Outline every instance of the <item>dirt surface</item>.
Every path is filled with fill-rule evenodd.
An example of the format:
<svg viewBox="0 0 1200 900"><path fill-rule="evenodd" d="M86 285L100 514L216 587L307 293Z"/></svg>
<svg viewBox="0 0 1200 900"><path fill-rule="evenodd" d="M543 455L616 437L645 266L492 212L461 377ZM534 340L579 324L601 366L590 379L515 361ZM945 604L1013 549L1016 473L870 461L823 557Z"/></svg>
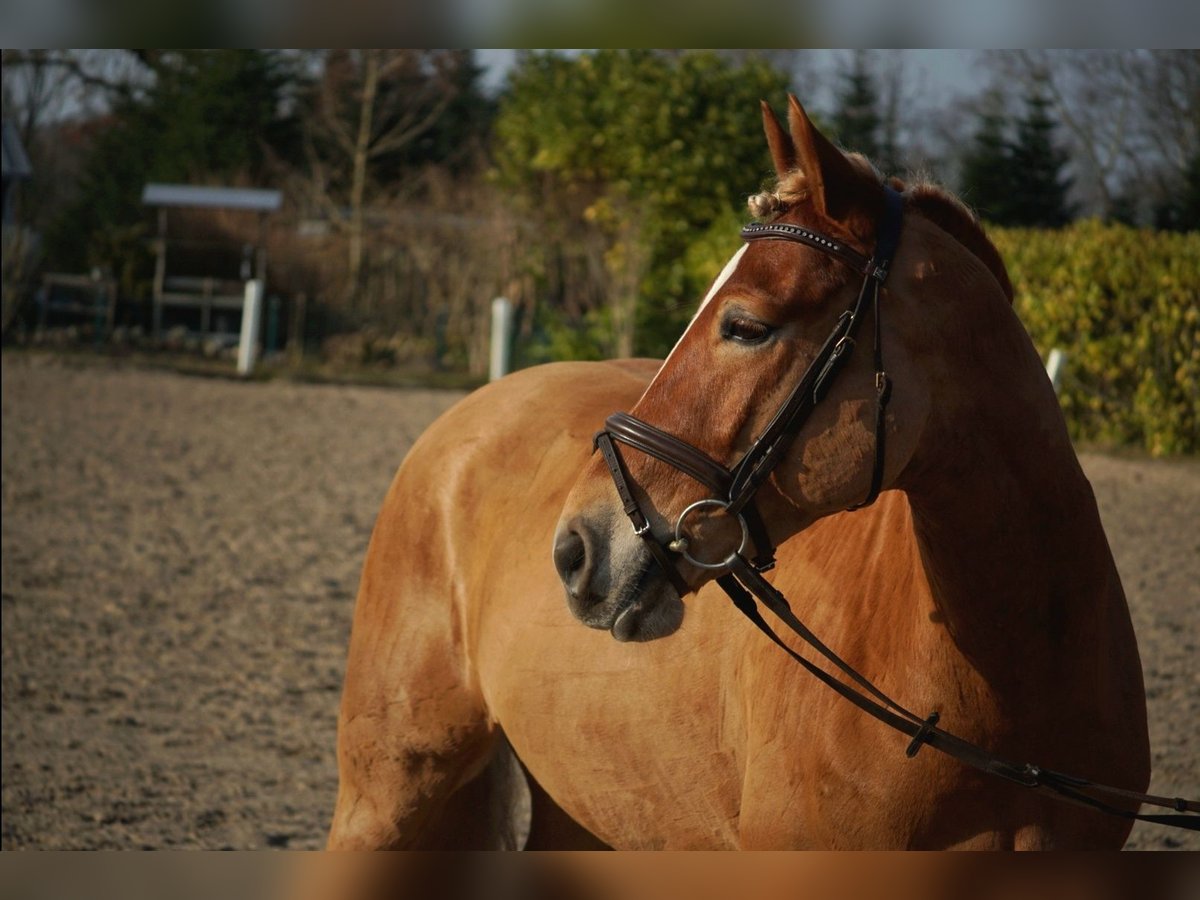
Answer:
<svg viewBox="0 0 1200 900"><path fill-rule="evenodd" d="M357 577L374 518L397 464L421 430L460 395L444 392L268 383L243 384L108 366L74 368L46 356L3 357L2 722L2 848L314 848L321 845L335 794L335 718ZM1200 464L1088 455L1082 459L1096 491L1134 615L1147 679L1156 773L1152 790L1200 796L1200 631ZM1200 835L1139 825L1130 847L1200 849Z"/></svg>

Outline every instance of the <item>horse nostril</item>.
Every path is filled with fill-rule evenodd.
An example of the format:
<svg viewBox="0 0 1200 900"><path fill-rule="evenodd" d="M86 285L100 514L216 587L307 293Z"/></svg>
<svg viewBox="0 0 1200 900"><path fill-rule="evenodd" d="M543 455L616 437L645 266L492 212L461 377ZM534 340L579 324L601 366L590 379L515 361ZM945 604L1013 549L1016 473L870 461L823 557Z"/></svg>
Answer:
<svg viewBox="0 0 1200 900"><path fill-rule="evenodd" d="M574 531L569 531L556 541L554 549L554 562L561 579L569 592L576 597L580 596L586 583L587 546L581 535Z"/></svg>

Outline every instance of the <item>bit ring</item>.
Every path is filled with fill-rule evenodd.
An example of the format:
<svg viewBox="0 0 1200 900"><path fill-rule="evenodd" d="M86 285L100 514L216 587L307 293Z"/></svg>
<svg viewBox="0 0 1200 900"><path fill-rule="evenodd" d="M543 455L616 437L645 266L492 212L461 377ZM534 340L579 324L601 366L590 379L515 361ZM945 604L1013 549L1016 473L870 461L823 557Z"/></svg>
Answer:
<svg viewBox="0 0 1200 900"><path fill-rule="evenodd" d="M730 505L727 501L711 498L697 501L685 508L678 518L674 530L675 540L668 546L682 555L686 561L699 568L707 570L719 570L731 568L742 554L746 547L749 537L747 524L741 513L736 513L736 518L741 528L741 540L738 548L722 561L718 563L708 563L698 560L689 553L689 542L683 535L683 524L687 516L695 510L709 506L715 506L722 510L728 510Z"/></svg>

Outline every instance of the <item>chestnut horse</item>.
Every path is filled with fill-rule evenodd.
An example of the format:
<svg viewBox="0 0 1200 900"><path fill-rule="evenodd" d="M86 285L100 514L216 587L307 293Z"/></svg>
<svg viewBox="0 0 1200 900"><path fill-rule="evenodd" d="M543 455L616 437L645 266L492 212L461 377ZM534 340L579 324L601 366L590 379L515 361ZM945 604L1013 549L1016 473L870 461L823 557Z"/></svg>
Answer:
<svg viewBox="0 0 1200 900"><path fill-rule="evenodd" d="M742 619L704 570L681 559L671 578L634 533L593 438L609 413L624 409L728 465L745 452L801 376L862 281L841 259L789 241L753 241L728 263L668 360L557 364L516 373L467 397L426 430L399 470L374 528L357 602L339 723L340 784L330 847L609 846L628 848L1116 848L1131 825L994 779L932 749L906 758L906 739L822 686ZM1141 792L1149 781L1149 757L1142 672L1128 609L1095 504L1039 357L1011 307L1011 287L998 255L968 211L939 188L907 188L902 232L878 305L882 349L892 384L879 501L848 513L869 492L876 444L874 368L866 348L852 356L756 496L779 561L770 579L806 623L846 661L911 710L940 712L940 727L1001 755ZM756 214L831 236L870 257L885 187L867 164L834 148L791 97L787 131L764 104L764 122L779 181L751 203ZM664 542L681 511L709 491L665 462L630 450L623 457L635 498Z"/></svg>

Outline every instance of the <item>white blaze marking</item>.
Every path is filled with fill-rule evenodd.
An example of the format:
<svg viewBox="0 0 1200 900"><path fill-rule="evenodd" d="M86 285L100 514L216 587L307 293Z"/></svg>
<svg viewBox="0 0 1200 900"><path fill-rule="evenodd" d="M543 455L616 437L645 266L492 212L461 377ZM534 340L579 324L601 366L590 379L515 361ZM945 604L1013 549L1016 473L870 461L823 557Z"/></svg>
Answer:
<svg viewBox="0 0 1200 900"><path fill-rule="evenodd" d="M730 259L717 277L709 291L704 298L692 320L693 323L696 318L734 273L741 258L748 248L750 244L743 244Z"/></svg>
<svg viewBox="0 0 1200 900"><path fill-rule="evenodd" d="M716 279L674 347L668 355L659 371L660 373L666 366L704 309L725 284L733 275L741 258L748 248L750 244L743 244L734 254L726 264ZM646 390L648 392L657 379L657 374Z"/></svg>

